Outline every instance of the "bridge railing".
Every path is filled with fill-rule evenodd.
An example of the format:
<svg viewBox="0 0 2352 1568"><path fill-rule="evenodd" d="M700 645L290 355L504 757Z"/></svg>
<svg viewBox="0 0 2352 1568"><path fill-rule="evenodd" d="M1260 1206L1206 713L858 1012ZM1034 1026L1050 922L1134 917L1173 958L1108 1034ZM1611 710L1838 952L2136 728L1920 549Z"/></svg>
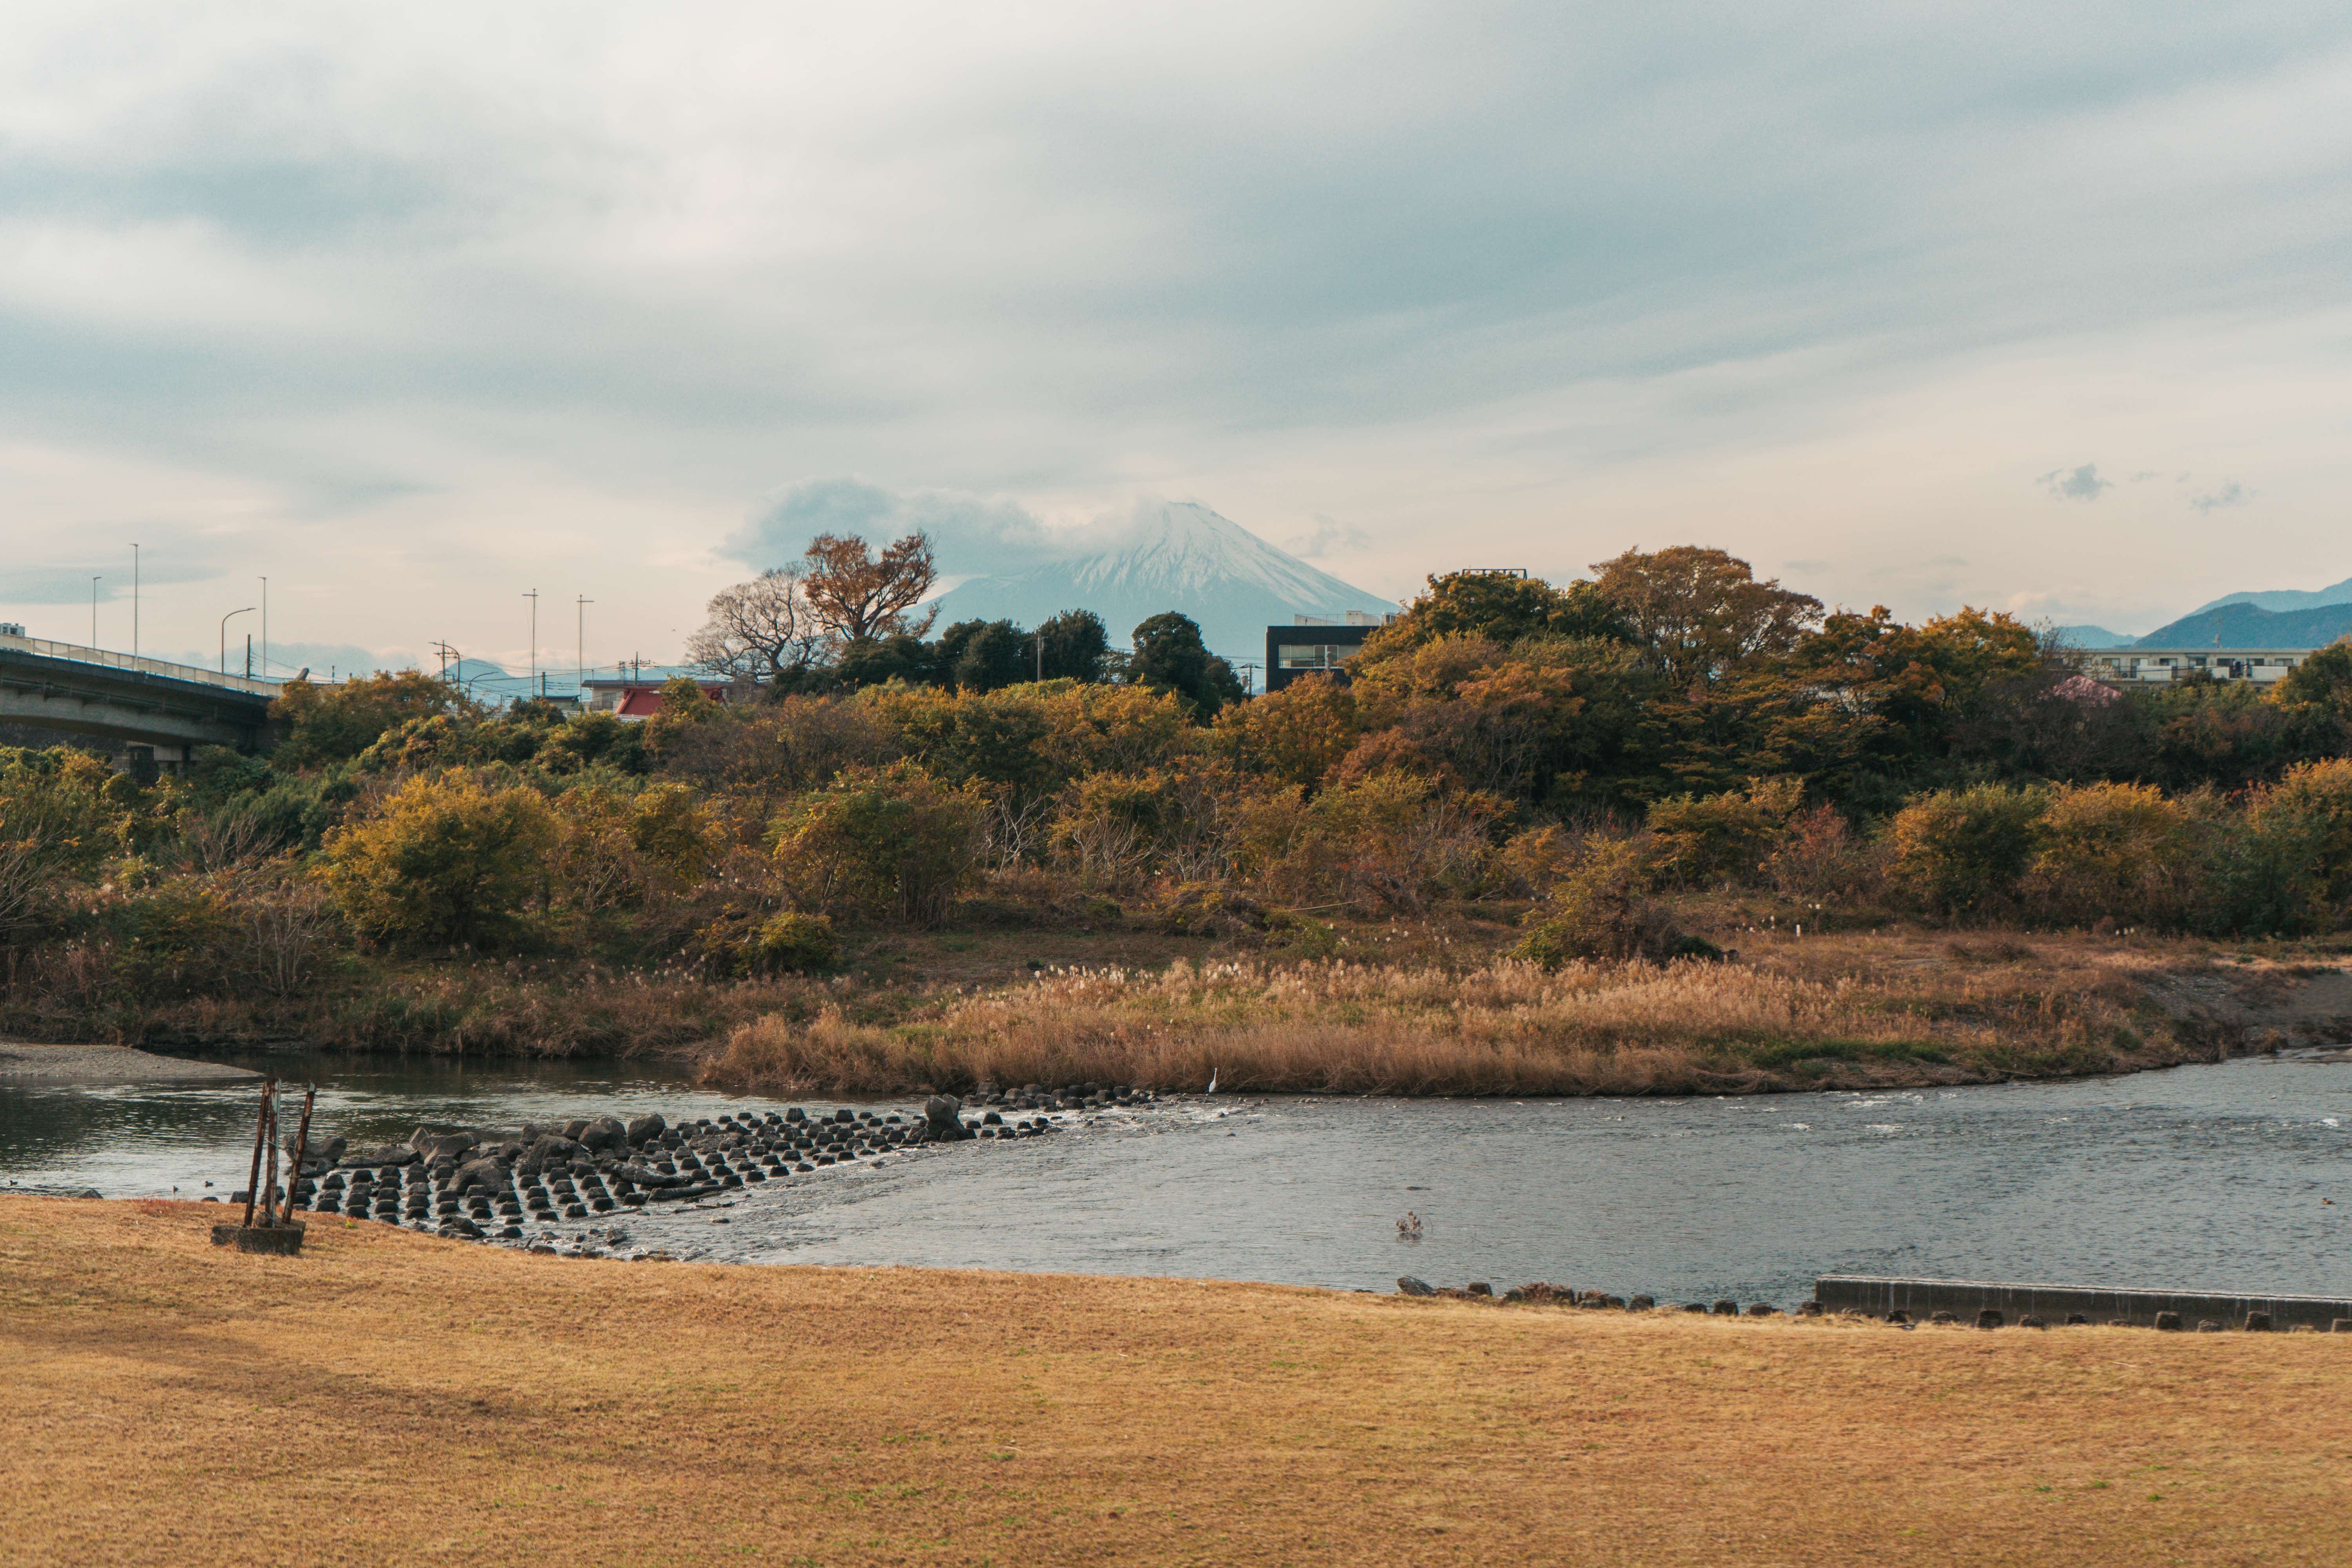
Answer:
<svg viewBox="0 0 2352 1568"><path fill-rule="evenodd" d="M97 665L207 685L274 699L279 692L278 683L110 651L37 638L0 635L0 648L9 648L47 658Z"/></svg>

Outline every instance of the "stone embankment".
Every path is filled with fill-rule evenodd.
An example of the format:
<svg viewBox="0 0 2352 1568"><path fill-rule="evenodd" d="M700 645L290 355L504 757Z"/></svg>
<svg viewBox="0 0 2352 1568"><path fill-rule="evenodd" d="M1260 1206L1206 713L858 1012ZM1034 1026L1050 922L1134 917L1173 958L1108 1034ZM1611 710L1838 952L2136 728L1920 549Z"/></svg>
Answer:
<svg viewBox="0 0 2352 1568"><path fill-rule="evenodd" d="M2011 1286L1966 1281L1891 1280L1828 1276L1818 1281L1815 1297L1790 1310L1793 1317L1883 1321L1897 1327L1971 1325L1979 1329L2047 1329L2053 1318L2067 1326L2147 1327L2161 1331L2352 1331L2352 1300L2294 1296L2227 1296L2045 1286ZM1496 1292L1490 1282L1471 1282L1462 1288L1435 1287L1409 1274L1397 1279L1398 1292L1405 1297L1635 1311L1659 1311L1755 1318L1779 1317L1781 1309L1765 1302L1659 1303L1644 1293L1623 1299L1607 1292L1538 1282Z"/></svg>
<svg viewBox="0 0 2352 1568"><path fill-rule="evenodd" d="M827 1167L875 1161L921 1145L1042 1136L1055 1130L1045 1115L1022 1116L1023 1110L1141 1104L1152 1097L1123 1087L1086 1085L1067 1089L990 1090L977 1117L954 1097L932 1097L919 1114L848 1109L732 1113L674 1125L656 1113L625 1120L613 1115L509 1130L436 1131L420 1126L405 1143L357 1149L314 1130L292 1193L298 1212L337 1214L473 1239L520 1241L526 1225L584 1220L648 1205L686 1202Z"/></svg>

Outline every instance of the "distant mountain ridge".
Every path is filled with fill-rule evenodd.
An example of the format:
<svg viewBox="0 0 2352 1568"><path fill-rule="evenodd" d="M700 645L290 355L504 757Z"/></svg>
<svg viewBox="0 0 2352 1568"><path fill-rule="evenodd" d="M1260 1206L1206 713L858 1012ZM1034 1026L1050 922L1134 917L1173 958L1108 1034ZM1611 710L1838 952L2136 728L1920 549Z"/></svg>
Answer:
<svg viewBox="0 0 2352 1568"><path fill-rule="evenodd" d="M2094 625L2072 625L2054 627L2057 637L2083 649L2150 648L2242 647L2317 647L2352 633L2352 577L2319 590L2279 590L2234 593L2211 601L2142 637L2118 633Z"/></svg>
<svg viewBox="0 0 2352 1568"><path fill-rule="evenodd" d="M969 619L1009 619L1028 627L1065 610L1086 608L1101 616L1115 647L1125 647L1136 624L1171 609L1198 622L1211 650L1234 658L1262 658L1266 626L1289 624L1301 614L1339 620L1350 610L1394 613L1398 603L1322 573L1203 505L1171 501L1147 507L1100 549L1051 561L1014 574L968 577L935 599L940 626Z"/></svg>
<svg viewBox="0 0 2352 1568"><path fill-rule="evenodd" d="M2107 649L2129 647L2138 640L2133 635L2114 632L2105 627L2089 625L2063 625L2053 628L2058 638L2074 647L2085 649Z"/></svg>
<svg viewBox="0 0 2352 1568"><path fill-rule="evenodd" d="M2189 648L2216 646L2241 647L2319 647L2352 633L2352 602L2337 602L2314 607L2273 611L2242 599L2228 601L2180 618L2141 637L2133 646L2153 648Z"/></svg>
<svg viewBox="0 0 2352 1568"><path fill-rule="evenodd" d="M2352 604L2352 577L2317 591L2291 590L2234 593L2201 605L2190 615L2197 616L2234 605L2250 605L2269 612L2287 612Z"/></svg>

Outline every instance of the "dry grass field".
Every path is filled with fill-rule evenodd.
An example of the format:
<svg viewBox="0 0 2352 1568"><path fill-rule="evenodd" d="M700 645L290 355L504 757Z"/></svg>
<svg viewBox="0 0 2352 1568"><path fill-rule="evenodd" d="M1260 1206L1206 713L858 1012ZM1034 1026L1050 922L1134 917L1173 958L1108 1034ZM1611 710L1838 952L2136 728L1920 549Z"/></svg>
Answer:
<svg viewBox="0 0 2352 1568"><path fill-rule="evenodd" d="M1427 1302L1247 1285L980 1274L629 1265L497 1252L367 1225L316 1228L301 1258L255 1258L209 1247L213 1205L0 1199L0 1564L562 1563L1400 1563L2338 1564L2352 1560L2352 1341L2333 1336L1896 1329Z"/></svg>
<svg viewBox="0 0 2352 1568"><path fill-rule="evenodd" d="M1895 931L1813 936L1749 931L1738 963L1574 963L1553 971L1494 956L1451 962L1402 923L1370 962L1176 961L1160 968L1065 967L1003 984L943 993L895 1018L860 1017L852 996L743 1025L706 1064L706 1080L737 1091L890 1093L992 1084L1110 1082L1180 1090L1218 1081L1238 1091L1425 1095L1681 1094L1964 1082L2111 1073L2214 1058L2240 1044L2261 1002L2283 998L2326 966L2259 958L2224 964L2211 944L2057 935Z"/></svg>

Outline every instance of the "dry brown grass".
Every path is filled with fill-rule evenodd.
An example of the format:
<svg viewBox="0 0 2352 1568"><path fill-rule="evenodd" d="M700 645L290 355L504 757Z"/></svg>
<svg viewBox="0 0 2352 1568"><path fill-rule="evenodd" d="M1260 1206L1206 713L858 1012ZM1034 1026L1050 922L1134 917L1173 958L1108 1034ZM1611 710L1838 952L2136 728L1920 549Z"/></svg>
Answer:
<svg viewBox="0 0 2352 1568"><path fill-rule="evenodd" d="M1426 1303L1263 1286L938 1272L622 1265L494 1252L374 1226L317 1230L300 1259L245 1258L205 1244L211 1205L0 1200L0 1334L11 1371L0 1392L0 1564L588 1563L1504 1563L2326 1565L2352 1559L2340 1461L2352 1447L2352 1342L2330 1336L2168 1335L2105 1329L1988 1333Z"/></svg>
<svg viewBox="0 0 2352 1568"><path fill-rule="evenodd" d="M887 1092L990 1084L1120 1082L1183 1090L1209 1080L1243 1090L1452 1095L1713 1092L2081 1074L2155 1066L2214 1053L2210 1039L2167 1016L2151 1001L2137 969L2145 955L2116 946L2042 954L2024 942L1960 951L1895 935L1769 940L1749 963L1578 963L1553 972L1501 959L1464 970L1428 964L1181 963L1157 972L1078 969L944 1000L913 1021L862 1024L835 1007L811 1018L769 1017L738 1030L707 1071L715 1083L782 1091Z"/></svg>

